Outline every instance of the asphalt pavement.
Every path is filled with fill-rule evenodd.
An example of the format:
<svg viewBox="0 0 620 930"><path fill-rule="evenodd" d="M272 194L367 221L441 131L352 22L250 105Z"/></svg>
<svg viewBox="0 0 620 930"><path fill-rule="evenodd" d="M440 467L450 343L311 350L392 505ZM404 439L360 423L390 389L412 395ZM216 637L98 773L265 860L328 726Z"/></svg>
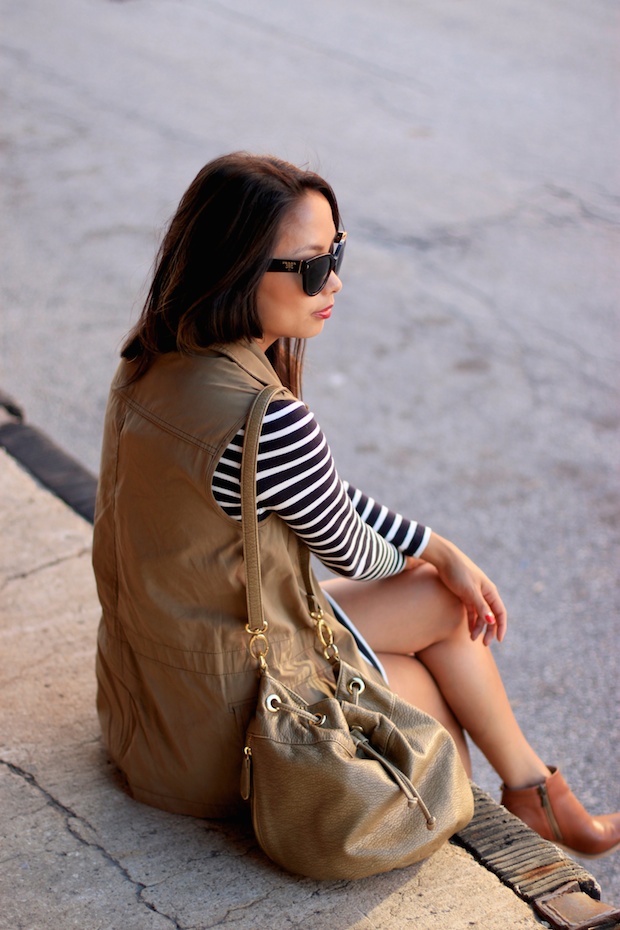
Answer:
<svg viewBox="0 0 620 930"><path fill-rule="evenodd" d="M371 495L455 540L497 581L509 609L512 629L496 654L519 719L530 740L549 763L559 766L585 805L597 813L620 808L620 585L618 573L620 425L618 312L620 195L617 98L618 8L611 0L471 0L316 1L310 7L295 0L57 0L1 0L2 144L0 148L0 387L67 452L96 474L105 397L122 338L136 316L163 225L198 169L213 156L236 149L271 152L321 171L336 188L349 236L342 292L325 332L309 346L305 397L328 435L340 472ZM620 900L620 855L587 864L611 900ZM477 756L476 781L497 796L499 780Z"/></svg>

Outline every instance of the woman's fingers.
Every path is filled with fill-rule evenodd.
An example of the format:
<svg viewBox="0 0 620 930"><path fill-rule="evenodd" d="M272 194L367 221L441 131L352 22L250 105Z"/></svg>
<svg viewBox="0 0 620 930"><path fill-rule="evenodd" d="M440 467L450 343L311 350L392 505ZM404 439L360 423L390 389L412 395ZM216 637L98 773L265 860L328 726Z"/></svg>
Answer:
<svg viewBox="0 0 620 930"><path fill-rule="evenodd" d="M501 642L505 637L507 629L507 612L502 600L494 587L491 592L487 594L486 599L490 609L489 613L493 615L495 623L495 631L498 641Z"/></svg>
<svg viewBox="0 0 620 930"><path fill-rule="evenodd" d="M473 623L470 619L471 640L476 640L484 632L484 644L488 646L496 634L496 623L495 618L487 606L481 617L477 611L473 618Z"/></svg>
<svg viewBox="0 0 620 930"><path fill-rule="evenodd" d="M499 642L504 638L507 626L507 619L505 607L495 589L486 592L486 597L478 599L476 605L472 610L468 610L472 641L476 639L484 633L483 642L488 646L496 637Z"/></svg>

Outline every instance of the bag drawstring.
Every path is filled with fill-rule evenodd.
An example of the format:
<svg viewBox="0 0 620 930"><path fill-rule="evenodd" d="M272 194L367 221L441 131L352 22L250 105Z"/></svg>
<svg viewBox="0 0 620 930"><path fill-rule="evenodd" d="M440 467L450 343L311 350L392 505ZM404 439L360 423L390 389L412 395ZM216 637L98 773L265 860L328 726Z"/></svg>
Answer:
<svg viewBox="0 0 620 930"><path fill-rule="evenodd" d="M313 714L298 706L283 703L277 694L269 694L265 701L266 707L270 712L275 713L282 711L297 715L306 720L310 723L316 726L322 726L326 719L326 715Z"/></svg>
<svg viewBox="0 0 620 930"><path fill-rule="evenodd" d="M426 820L427 830L433 830L436 824L436 819L430 812L419 793L409 778L378 751L372 745L360 727L352 726L349 731L354 744L360 749L371 759L380 763L391 776L406 797L409 808L418 807ZM298 706L284 703L277 694L273 693L266 698L265 703L268 711L275 713L282 711L296 715L316 726L322 726L326 719L325 715L313 714ZM356 687L348 690L354 691L356 702L362 688ZM354 679L352 683L360 682L363 686L362 679Z"/></svg>
<svg viewBox="0 0 620 930"><path fill-rule="evenodd" d="M426 821L427 830L433 830L436 824L436 819L430 812L419 793L409 778L380 753L372 745L361 729L355 726L350 729L350 735L355 743L367 756L380 763L392 777L405 795L410 808L418 806Z"/></svg>

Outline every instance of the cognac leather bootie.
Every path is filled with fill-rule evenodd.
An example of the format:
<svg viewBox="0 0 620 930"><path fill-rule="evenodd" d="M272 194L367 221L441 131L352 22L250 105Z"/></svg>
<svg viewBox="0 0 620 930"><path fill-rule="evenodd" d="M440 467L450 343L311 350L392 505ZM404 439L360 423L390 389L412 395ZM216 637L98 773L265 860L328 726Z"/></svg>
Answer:
<svg viewBox="0 0 620 930"><path fill-rule="evenodd" d="M550 766L551 776L539 785L523 789L510 789L503 785L501 803L542 837L553 842L576 856L594 858L606 855L620 846L620 812L608 815L591 816L573 794L559 771Z"/></svg>

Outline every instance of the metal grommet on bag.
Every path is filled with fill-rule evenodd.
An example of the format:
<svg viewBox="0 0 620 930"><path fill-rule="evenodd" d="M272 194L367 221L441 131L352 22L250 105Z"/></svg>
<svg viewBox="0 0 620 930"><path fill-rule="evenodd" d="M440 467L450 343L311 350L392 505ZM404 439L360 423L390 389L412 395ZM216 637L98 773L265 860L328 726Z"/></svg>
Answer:
<svg viewBox="0 0 620 930"><path fill-rule="evenodd" d="M366 687L365 683L360 677L353 677L347 684L347 689L352 696L354 704L358 704L360 695L365 691Z"/></svg>
<svg viewBox="0 0 620 930"><path fill-rule="evenodd" d="M282 702L277 694L269 694L265 701L265 704L268 710L273 714L277 714L280 709Z"/></svg>
<svg viewBox="0 0 620 930"><path fill-rule="evenodd" d="M266 706L269 711L276 714L279 710L281 705L281 701L277 694L269 694L265 701Z"/></svg>
<svg viewBox="0 0 620 930"><path fill-rule="evenodd" d="M314 725L319 726L317 727L323 726L327 719L325 714L317 714L316 716L316 720L314 721Z"/></svg>
<svg viewBox="0 0 620 930"><path fill-rule="evenodd" d="M355 694L360 695L364 692L366 687L365 683L360 677L355 677L349 681L347 685L347 689L351 695Z"/></svg>

